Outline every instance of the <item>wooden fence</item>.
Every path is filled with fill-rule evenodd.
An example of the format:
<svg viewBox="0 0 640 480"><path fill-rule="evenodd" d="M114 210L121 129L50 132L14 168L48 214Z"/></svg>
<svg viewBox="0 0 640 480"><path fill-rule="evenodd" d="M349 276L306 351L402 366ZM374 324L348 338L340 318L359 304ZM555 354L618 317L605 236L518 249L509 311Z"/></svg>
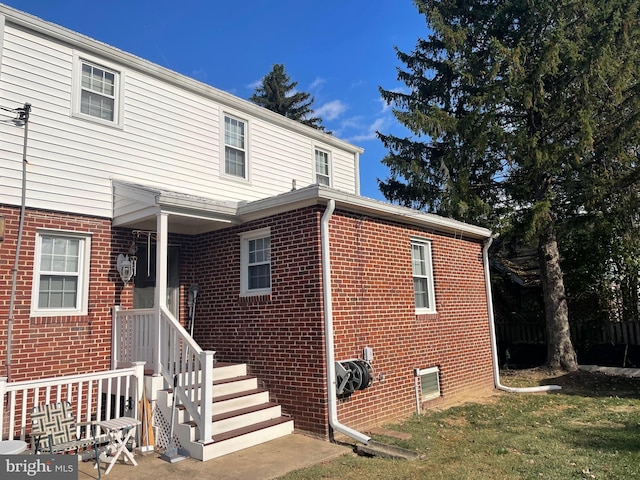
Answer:
<svg viewBox="0 0 640 480"><path fill-rule="evenodd" d="M571 327L572 338L575 344L592 344L605 343L625 345L640 345L640 321L623 321L619 322L584 323ZM518 343L526 343L530 344L541 343L546 343L546 328L544 323L540 322L496 322L496 334L498 342L503 345Z"/></svg>

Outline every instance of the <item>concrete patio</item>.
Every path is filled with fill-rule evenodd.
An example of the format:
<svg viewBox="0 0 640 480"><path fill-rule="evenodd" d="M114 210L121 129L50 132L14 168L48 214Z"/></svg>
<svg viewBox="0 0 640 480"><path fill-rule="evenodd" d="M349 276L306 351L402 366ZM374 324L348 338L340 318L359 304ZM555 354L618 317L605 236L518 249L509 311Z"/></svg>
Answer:
<svg viewBox="0 0 640 480"><path fill-rule="evenodd" d="M106 480L160 480L166 478L178 478L196 480L269 480L278 478L292 471L328 461L343 455L352 454L352 449L348 446L342 445L300 434L295 433L275 440L209 461L203 462L188 458L176 463L170 463L160 458L160 454L156 452L143 455L136 452L137 467L120 459L107 475L104 474L106 467L101 461L101 477ZM98 479L98 472L94 467L94 461L80 462L78 480Z"/></svg>

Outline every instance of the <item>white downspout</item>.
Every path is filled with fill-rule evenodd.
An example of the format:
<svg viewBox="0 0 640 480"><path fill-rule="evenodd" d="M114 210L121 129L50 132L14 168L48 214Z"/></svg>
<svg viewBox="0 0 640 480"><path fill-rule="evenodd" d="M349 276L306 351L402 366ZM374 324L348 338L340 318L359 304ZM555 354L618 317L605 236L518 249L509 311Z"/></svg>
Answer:
<svg viewBox="0 0 640 480"><path fill-rule="evenodd" d="M489 318L490 336L493 366L494 382L497 389L512 393L530 393L543 392L555 390L560 390L562 387L558 385L551 385L532 387L510 387L502 385L500 380L497 343L495 329L495 320L493 311L493 307L488 252L493 240L490 236L485 242L483 250L483 256L487 305Z"/></svg>
<svg viewBox="0 0 640 480"><path fill-rule="evenodd" d="M358 441L367 445L371 438L340 423L337 417L337 410L336 377L334 353L334 339L332 305L332 294L330 264L329 231L328 225L335 208L335 200L332 199L328 201L327 207L321 219L321 242L322 254L324 319L325 335L325 347L327 378L328 412L329 420L329 424L333 429Z"/></svg>

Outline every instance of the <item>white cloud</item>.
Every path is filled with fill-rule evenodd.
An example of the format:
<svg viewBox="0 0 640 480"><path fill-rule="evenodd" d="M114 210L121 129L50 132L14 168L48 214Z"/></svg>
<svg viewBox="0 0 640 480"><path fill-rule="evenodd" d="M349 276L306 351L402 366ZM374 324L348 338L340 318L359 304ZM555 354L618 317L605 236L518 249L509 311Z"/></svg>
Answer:
<svg viewBox="0 0 640 480"><path fill-rule="evenodd" d="M376 139L376 131L379 131L389 123L387 118L377 118L374 122L367 126L362 127L363 133L349 137L348 141L357 142L367 141Z"/></svg>
<svg viewBox="0 0 640 480"><path fill-rule="evenodd" d="M194 70L191 72L191 76L196 79L201 81L205 81L206 80L208 76L206 70L202 68L201 68Z"/></svg>
<svg viewBox="0 0 640 480"><path fill-rule="evenodd" d="M262 79L261 79L248 84L247 87L249 89L254 90L259 87L262 86Z"/></svg>
<svg viewBox="0 0 640 480"><path fill-rule="evenodd" d="M318 108L314 110L314 114L319 117L326 121L330 121L338 118L341 114L345 112L348 108L346 104L339 100L335 100L330 102L325 103Z"/></svg>
<svg viewBox="0 0 640 480"><path fill-rule="evenodd" d="M321 87L326 81L325 79L318 77L316 77L309 87L310 90L316 89Z"/></svg>

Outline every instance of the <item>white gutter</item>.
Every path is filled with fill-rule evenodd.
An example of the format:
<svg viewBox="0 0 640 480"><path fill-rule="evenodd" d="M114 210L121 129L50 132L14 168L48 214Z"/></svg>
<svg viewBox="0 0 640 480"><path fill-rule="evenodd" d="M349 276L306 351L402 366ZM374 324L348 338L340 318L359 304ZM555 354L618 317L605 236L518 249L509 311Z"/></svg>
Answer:
<svg viewBox="0 0 640 480"><path fill-rule="evenodd" d="M371 438L340 423L337 417L337 410L336 377L334 353L334 339L332 305L332 294L330 264L329 231L328 224L335 208L335 200L330 199L321 220L321 239L322 255L324 311L325 345L327 380L328 410L329 424L333 429L358 441L364 444L368 444Z"/></svg>
<svg viewBox="0 0 640 480"><path fill-rule="evenodd" d="M500 390L512 393L528 393L545 392L555 390L560 390L562 387L558 385L549 385L533 387L509 387L501 384L499 370L498 352L495 328L495 320L493 312L493 307L488 252L493 240L490 236L485 242L483 250L483 256L487 302L488 313L489 317L490 337L492 353L494 380L496 388Z"/></svg>

